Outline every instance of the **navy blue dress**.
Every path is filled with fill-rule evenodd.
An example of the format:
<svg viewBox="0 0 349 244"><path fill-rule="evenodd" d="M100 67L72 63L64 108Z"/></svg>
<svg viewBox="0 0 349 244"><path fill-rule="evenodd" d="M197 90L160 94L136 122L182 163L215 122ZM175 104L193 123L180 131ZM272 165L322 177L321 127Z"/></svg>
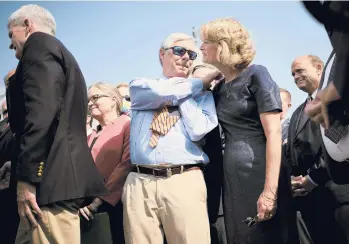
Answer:
<svg viewBox="0 0 349 244"><path fill-rule="evenodd" d="M229 244L293 244L298 243L295 212L292 207L292 195L290 187L290 177L286 172L286 167L281 168L278 192L278 206L276 214L271 220L260 223L252 227L248 227L240 221L257 215L257 201L264 188L266 165L266 139L260 117L260 113L271 112L281 112L282 110L279 88L270 76L266 68L260 65L251 65L232 81L219 84L214 91L216 102L217 114L226 138L223 166L224 176L224 194L223 203L227 240Z"/></svg>

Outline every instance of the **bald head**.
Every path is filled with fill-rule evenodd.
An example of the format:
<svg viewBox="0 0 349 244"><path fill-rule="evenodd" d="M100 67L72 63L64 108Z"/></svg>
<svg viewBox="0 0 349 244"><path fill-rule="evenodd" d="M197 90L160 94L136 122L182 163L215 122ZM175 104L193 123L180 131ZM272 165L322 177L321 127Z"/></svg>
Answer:
<svg viewBox="0 0 349 244"><path fill-rule="evenodd" d="M16 70L14 68L13 70L9 71L5 77L4 78L5 87L7 88L8 86L8 82L10 78L14 75Z"/></svg>
<svg viewBox="0 0 349 244"><path fill-rule="evenodd" d="M324 65L320 58L314 55L305 55L296 58L292 63L291 67L291 71L294 81L299 89L311 95L313 93L318 89L319 83L321 78L322 72Z"/></svg>

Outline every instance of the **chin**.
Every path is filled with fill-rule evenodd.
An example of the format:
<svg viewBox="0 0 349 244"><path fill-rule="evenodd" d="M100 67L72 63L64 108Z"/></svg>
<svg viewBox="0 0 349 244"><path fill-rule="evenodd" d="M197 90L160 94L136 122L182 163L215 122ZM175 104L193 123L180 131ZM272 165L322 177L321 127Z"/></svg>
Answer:
<svg viewBox="0 0 349 244"><path fill-rule="evenodd" d="M17 53L16 52L15 56L19 61L21 59L21 55Z"/></svg>
<svg viewBox="0 0 349 244"><path fill-rule="evenodd" d="M205 58L203 58L203 63L209 64L213 64L212 63L209 59Z"/></svg>
<svg viewBox="0 0 349 244"><path fill-rule="evenodd" d="M179 77L186 77L188 74L188 69L186 70L179 69L181 70L176 70L176 76Z"/></svg>

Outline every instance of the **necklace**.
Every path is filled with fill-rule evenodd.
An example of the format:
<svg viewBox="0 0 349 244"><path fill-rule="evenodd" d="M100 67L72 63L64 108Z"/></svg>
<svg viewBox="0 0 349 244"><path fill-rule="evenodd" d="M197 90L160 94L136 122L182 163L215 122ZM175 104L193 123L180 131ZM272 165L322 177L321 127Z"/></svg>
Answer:
<svg viewBox="0 0 349 244"><path fill-rule="evenodd" d="M225 82L224 85L226 93L226 97L229 98L230 98L231 94L231 89L233 85L234 82L235 84L235 80L240 76L241 72L242 71L238 71L235 75L236 76L230 77L230 82L226 83L228 82Z"/></svg>
<svg viewBox="0 0 349 244"><path fill-rule="evenodd" d="M224 83L224 85L226 93L226 97L229 98L230 98L231 93L230 93L233 83L233 81L228 82L230 83ZM229 88L228 86L229 84Z"/></svg>

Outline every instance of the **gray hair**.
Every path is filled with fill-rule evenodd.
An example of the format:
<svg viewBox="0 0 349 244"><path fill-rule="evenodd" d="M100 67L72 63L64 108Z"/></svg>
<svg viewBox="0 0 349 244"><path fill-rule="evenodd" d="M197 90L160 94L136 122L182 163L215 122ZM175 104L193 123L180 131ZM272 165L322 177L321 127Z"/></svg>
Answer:
<svg viewBox="0 0 349 244"><path fill-rule="evenodd" d="M164 49L172 47L174 44L175 43L181 41L191 41L195 44L194 38L189 35L184 33L182 33L176 32L178 33L173 33L166 37L164 41L162 43L160 49ZM160 58L159 56L160 63L162 66L162 63Z"/></svg>
<svg viewBox="0 0 349 244"><path fill-rule="evenodd" d="M10 28L10 26L15 26L24 25L24 23L25 19L29 19L34 23L40 27L40 31L44 32L51 35L55 36L56 32L56 23L54 18L52 14L47 10L37 5L31 4L23 6L13 13L11 15L8 20L8 28Z"/></svg>
<svg viewBox="0 0 349 244"><path fill-rule="evenodd" d="M172 47L174 43L181 41L186 41L184 40L193 41L194 44L194 38L184 33L172 33L162 42L161 47L163 49Z"/></svg>

